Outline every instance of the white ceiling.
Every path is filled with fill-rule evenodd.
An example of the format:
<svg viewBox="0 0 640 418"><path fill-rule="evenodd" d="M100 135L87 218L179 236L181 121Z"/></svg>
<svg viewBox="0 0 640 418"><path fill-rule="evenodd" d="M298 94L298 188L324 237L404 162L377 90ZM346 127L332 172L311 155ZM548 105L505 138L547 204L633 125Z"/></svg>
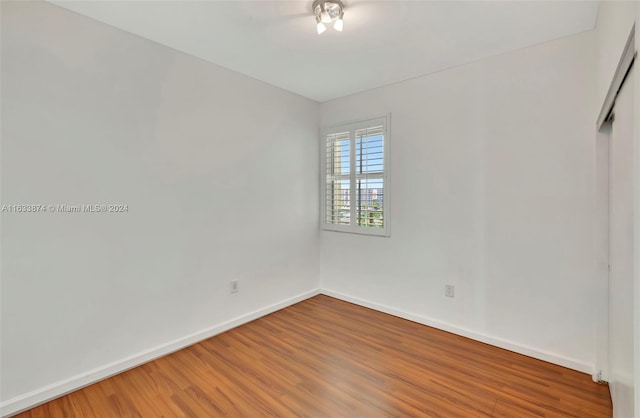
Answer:
<svg viewBox="0 0 640 418"><path fill-rule="evenodd" d="M51 0L51 2L97 20L320 102L426 74L479 59L591 29L595 26L598 1L407 1L347 0L345 9L344 30L341 34L330 28L322 35L317 35L310 0L280 1L111 1L85 0L79 1Z"/></svg>

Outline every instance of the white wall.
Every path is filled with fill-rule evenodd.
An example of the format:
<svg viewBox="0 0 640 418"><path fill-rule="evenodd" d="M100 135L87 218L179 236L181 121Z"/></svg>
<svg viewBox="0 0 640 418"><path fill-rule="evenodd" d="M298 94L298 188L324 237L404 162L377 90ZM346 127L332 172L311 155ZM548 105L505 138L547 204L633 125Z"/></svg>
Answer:
<svg viewBox="0 0 640 418"><path fill-rule="evenodd" d="M206 334L225 322L281 302L286 303L318 287L318 104L46 3L2 1L2 204L38 204L127 203L128 213L88 214L66 213L2 214L1 394L5 413L80 382L87 371L117 371L122 359L156 348L156 355L171 341L175 350L185 336ZM241 292L229 295L229 280L239 279Z"/></svg>
<svg viewBox="0 0 640 418"><path fill-rule="evenodd" d="M593 263L595 176L594 33L587 32L404 82L325 103L321 106L322 124L331 124L391 112L391 238L380 238L329 232L321 232L321 285L323 289L427 323L435 325L591 373L594 362L594 314L592 306L596 296ZM445 282L455 285L456 297L452 299L444 296Z"/></svg>

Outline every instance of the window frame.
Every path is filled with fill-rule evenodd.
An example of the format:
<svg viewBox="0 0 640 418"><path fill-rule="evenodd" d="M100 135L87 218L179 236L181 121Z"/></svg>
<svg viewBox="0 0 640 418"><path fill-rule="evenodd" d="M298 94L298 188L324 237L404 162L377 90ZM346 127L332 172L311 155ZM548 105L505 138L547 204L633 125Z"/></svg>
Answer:
<svg viewBox="0 0 640 418"><path fill-rule="evenodd" d="M320 181L321 185L320 202L320 216L321 230L325 231L342 232L373 236L390 237L390 202L391 198L390 185L390 127L391 113L380 116L359 120L328 125L320 129ZM349 174L351 191L355 186L355 181L357 177L356 168L356 154L354 150L356 141L355 134L357 130L370 128L381 124L383 128L383 171L382 175L383 185L383 228L375 228L358 226L356 222L357 200L355 194L350 194L350 221L349 225L326 223L327 207L327 184L326 180L327 172L327 135L349 132L350 150L350 167Z"/></svg>

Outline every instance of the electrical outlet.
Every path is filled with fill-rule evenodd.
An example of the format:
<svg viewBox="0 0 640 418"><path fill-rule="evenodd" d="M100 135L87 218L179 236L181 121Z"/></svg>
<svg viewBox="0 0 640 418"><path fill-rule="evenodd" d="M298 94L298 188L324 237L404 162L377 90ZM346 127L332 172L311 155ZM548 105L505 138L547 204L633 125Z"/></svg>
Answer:
<svg viewBox="0 0 640 418"><path fill-rule="evenodd" d="M237 280L232 280L230 283L230 293L235 293L239 292L239 284Z"/></svg>
<svg viewBox="0 0 640 418"><path fill-rule="evenodd" d="M453 298L455 295L455 287L452 285L445 285L445 296Z"/></svg>

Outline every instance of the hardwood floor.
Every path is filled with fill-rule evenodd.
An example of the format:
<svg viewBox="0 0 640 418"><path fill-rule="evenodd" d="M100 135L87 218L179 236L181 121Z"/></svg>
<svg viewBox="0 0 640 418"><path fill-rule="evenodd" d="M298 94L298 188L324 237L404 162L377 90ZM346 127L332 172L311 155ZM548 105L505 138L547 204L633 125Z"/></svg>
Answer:
<svg viewBox="0 0 640 418"><path fill-rule="evenodd" d="M162 358L90 386L23 413L19 417L208 417L223 416L246 417L273 416L339 417L423 416L446 417L612 417L612 408L608 388L592 382L590 376L325 296L320 295Z"/></svg>

